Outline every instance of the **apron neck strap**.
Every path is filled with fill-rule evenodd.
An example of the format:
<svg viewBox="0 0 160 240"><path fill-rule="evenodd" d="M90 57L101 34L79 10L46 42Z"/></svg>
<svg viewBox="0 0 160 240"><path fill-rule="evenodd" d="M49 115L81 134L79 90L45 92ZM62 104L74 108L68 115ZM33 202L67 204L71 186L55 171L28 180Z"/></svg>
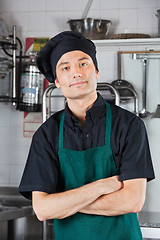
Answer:
<svg viewBox="0 0 160 240"><path fill-rule="evenodd" d="M59 136L59 149L63 149L63 128L64 122L65 114L63 111L60 123Z"/></svg>
<svg viewBox="0 0 160 240"><path fill-rule="evenodd" d="M110 104L106 103L106 127L105 142L105 146L110 146L111 129L112 120L112 116ZM63 133L64 129L63 128L65 116L65 113L63 112L60 123L59 136L59 149L63 149Z"/></svg>
<svg viewBox="0 0 160 240"><path fill-rule="evenodd" d="M106 101L106 126L105 141L105 146L110 146L111 131L112 123L112 115L111 108L110 103L109 105Z"/></svg>

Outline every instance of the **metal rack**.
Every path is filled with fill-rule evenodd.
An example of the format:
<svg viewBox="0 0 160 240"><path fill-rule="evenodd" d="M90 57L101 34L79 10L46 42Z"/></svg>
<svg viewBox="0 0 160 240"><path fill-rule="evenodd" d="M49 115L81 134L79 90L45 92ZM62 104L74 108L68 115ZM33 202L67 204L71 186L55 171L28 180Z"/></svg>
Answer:
<svg viewBox="0 0 160 240"><path fill-rule="evenodd" d="M12 96L11 100L14 106L15 105L16 105L17 100L16 99L16 47L17 49L16 40L16 28L15 24L12 28L12 39L8 38L4 39L0 39L0 48L5 49L12 49Z"/></svg>
<svg viewBox="0 0 160 240"><path fill-rule="evenodd" d="M55 94L56 87L55 84L50 84L45 90L43 94L43 104L42 110L43 118L43 122L45 122L55 111L52 110L52 104L53 106L52 99L55 98L63 98L64 104L65 106L65 102L66 100L62 94ZM104 99L111 101L115 101L115 103L118 107L120 105L120 101L124 101L123 96L120 96L118 89L111 84L109 83L103 82L105 83L97 83L97 90L100 91ZM138 116L139 116L139 101L137 92L135 90L128 86L123 86L125 87L121 87L121 89L126 89L132 92L133 96L134 97L130 98L134 100L133 112ZM128 100L130 100L129 98L128 96Z"/></svg>
<svg viewBox="0 0 160 240"><path fill-rule="evenodd" d="M43 116L43 122L45 122L54 112L52 109L52 104L51 100L54 98L63 98L64 102L64 105L66 100L62 94L54 94L54 90L57 89L55 85L56 84L51 84L53 85L49 85L45 90L43 96L43 106L42 110ZM103 96L105 99L109 99L115 101L115 103L118 107L120 104L120 97L117 89L110 84L108 83L98 83L97 85L97 89L98 91L102 91L104 92Z"/></svg>
<svg viewBox="0 0 160 240"><path fill-rule="evenodd" d="M141 118L145 118L151 116L156 118L160 118L160 105L158 104L157 103L157 108L155 113L150 113L152 112L147 111L147 83L148 81L147 76L148 60L151 59L160 59L160 51L148 50L150 51L144 51L132 53L132 59L136 60L140 60L142 62L143 66L143 80L142 97L142 109L139 115Z"/></svg>

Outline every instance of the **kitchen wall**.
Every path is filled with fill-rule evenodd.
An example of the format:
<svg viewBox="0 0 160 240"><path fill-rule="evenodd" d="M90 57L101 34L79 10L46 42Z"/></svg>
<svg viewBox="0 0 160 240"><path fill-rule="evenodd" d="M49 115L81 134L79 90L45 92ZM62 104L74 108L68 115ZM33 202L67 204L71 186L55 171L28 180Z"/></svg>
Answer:
<svg viewBox="0 0 160 240"><path fill-rule="evenodd" d="M77 18L81 18L82 13L86 4L87 0L57 0L0 0L0 15L4 18L8 25L11 34L12 25L17 25L17 34L25 47L25 37L51 37L63 30L70 30L66 20ZM110 19L112 23L110 34L117 33L142 33L149 34L153 37L157 37L158 33L158 22L154 14L160 7L160 0L94 0L88 15L88 17ZM11 103L0 103L0 186L18 186L26 160L31 140L31 138L24 138L23 133L24 113L15 110ZM113 47L104 52L104 49L98 48L98 58L100 69L100 81L106 81L111 82L117 78L117 63L116 52L122 49L120 45L115 48ZM155 147L153 136L153 132L160 132L159 124L159 120L148 120L145 121L149 134L153 155L153 159L157 174L158 172L157 168L160 169L159 162L160 151L157 145ZM150 211L154 211L158 208L160 213L158 201L152 198L150 193L156 192L156 188L158 185L158 181L153 181L149 187L152 192L148 192L150 202L154 203L154 207L147 201L146 206ZM134 66L127 74L126 77L132 82L134 86L137 86L138 82L142 82L141 76L141 71L133 78L132 70L135 72ZM149 98L151 99L154 94L151 90ZM150 84L152 84L153 79L150 77ZM129 46L124 49L131 50ZM155 111L156 106L150 110ZM157 101L160 93L157 93ZM153 126L156 121L156 128ZM159 140L158 134L156 142ZM137 90L140 92L140 86ZM156 75L157 80L159 75ZM152 72L155 74L156 70ZM134 47L136 50L138 47Z"/></svg>
<svg viewBox="0 0 160 240"><path fill-rule="evenodd" d="M87 0L57 0L59 1L51 0L9 0L0 0L0 11L2 16L7 22L11 29L12 24L17 24L18 35L22 40L26 37L52 36L60 31L69 29L67 21L72 18L81 18L82 13L86 5ZM100 18L109 19L113 21L111 32L117 33L128 32L134 32L147 33L153 36L157 36L157 19L154 15L155 11L160 7L160 1L158 0L113 0L94 0L88 15L88 17Z"/></svg>

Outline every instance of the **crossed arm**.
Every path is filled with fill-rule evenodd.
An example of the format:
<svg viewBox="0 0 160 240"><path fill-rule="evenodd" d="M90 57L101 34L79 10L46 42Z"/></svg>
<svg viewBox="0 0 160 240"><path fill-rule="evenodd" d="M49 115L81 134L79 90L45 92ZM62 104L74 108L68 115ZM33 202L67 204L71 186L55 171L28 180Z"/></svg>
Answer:
<svg viewBox="0 0 160 240"><path fill-rule="evenodd" d="M146 186L146 179L144 178L129 180L123 181L125 182L120 182L118 176L114 176L109 178L98 180L94 182L90 183L78 188L60 193L49 194L42 192L34 191L32 194L32 202L34 210L39 220L43 221L49 219L59 219L67 217L79 212L87 214L91 214L111 216L124 214L132 212L139 212L143 205L145 200Z"/></svg>

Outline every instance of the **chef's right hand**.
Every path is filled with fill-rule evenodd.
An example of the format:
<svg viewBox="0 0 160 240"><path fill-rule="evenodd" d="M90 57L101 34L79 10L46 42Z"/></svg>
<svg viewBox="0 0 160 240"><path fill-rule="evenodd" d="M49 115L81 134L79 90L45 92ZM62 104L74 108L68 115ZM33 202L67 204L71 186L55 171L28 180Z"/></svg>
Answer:
<svg viewBox="0 0 160 240"><path fill-rule="evenodd" d="M114 176L98 180L102 188L103 194L108 194L119 190L123 188L123 181L122 183L119 179L119 176L115 175L117 176Z"/></svg>

